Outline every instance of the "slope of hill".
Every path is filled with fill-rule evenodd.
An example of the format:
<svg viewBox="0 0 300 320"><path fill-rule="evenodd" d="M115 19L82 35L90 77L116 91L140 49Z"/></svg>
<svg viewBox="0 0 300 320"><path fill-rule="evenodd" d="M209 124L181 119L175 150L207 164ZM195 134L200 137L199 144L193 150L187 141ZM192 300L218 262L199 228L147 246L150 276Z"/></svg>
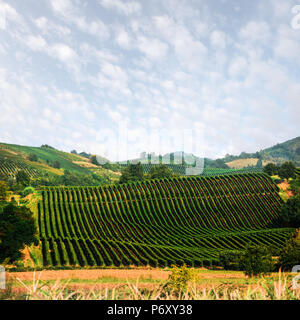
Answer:
<svg viewBox="0 0 300 320"><path fill-rule="evenodd" d="M184 264L198 266L218 260L219 253L225 250L241 250L250 242L280 249L294 229L271 229L270 226L278 216L282 201L278 194L278 188L266 174L242 174L233 176L206 178L195 177L154 180L127 184L98 187L84 187L80 188L64 187L56 188L46 187L42 193L42 200L38 206L38 221L44 266L81 265L119 266L136 265L169 266L173 264L180 265Z"/></svg>
<svg viewBox="0 0 300 320"><path fill-rule="evenodd" d="M119 175L108 170L104 169L99 166L90 165L89 159L78 155L57 150L49 146L35 147L23 146L11 144L0 143L0 172L5 175L15 176L19 169L25 169L30 176L37 176L42 173L46 172L51 174L62 175L65 170L82 174L91 174L92 172L99 175L107 174L111 176L117 176ZM36 156L36 161L31 161L29 160L32 155ZM59 168L55 168L55 164L58 165Z"/></svg>
<svg viewBox="0 0 300 320"><path fill-rule="evenodd" d="M279 163L289 160L293 161L297 164L296 165L300 166L300 137L298 137L287 141L283 143L277 144L275 146L262 150L261 153L264 161L265 160L277 162L281 162Z"/></svg>
<svg viewBox="0 0 300 320"><path fill-rule="evenodd" d="M250 153L242 152L239 156L227 155L223 159L230 168L234 168L238 169L249 166L254 166L257 164L259 157L262 161L262 164L265 165L270 162L274 163L281 164L286 161L295 161L296 166L300 166L300 137L298 137L279 144L278 144L255 153Z"/></svg>

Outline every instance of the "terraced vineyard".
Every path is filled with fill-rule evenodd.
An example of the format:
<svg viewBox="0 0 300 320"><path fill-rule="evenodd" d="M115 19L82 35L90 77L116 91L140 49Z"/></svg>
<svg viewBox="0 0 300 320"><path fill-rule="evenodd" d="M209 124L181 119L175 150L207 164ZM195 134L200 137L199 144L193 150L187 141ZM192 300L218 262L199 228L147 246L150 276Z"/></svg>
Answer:
<svg viewBox="0 0 300 320"><path fill-rule="evenodd" d="M38 205L38 219L44 266L78 265L82 266L95 265L103 266L140 265L165 266L175 264L180 265L185 264L197 266L217 262L219 251L242 249L249 242L277 247L281 247L293 229L267 229L278 214L282 199L278 196L278 188L266 174L240 174L240 175L209 177L188 177L156 180L120 185L97 187L46 187L42 192L42 200Z"/></svg>
<svg viewBox="0 0 300 320"><path fill-rule="evenodd" d="M27 175L31 177L35 177L38 175L38 171L35 169L21 162L9 159L0 159L0 173L7 177L15 177L18 171L23 170L27 173Z"/></svg>
<svg viewBox="0 0 300 320"><path fill-rule="evenodd" d="M296 168L296 176L298 176L299 178L300 174L300 168Z"/></svg>

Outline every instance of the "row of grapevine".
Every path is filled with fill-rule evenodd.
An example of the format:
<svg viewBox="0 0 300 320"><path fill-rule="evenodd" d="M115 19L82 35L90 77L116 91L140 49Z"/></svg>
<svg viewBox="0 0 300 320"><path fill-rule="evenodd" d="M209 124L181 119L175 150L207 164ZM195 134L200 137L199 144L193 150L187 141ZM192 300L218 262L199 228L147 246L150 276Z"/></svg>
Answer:
<svg viewBox="0 0 300 320"><path fill-rule="evenodd" d="M7 177L12 177L14 178L18 172L18 171L23 170L27 173L27 175L31 177L35 177L38 175L38 171L30 166L23 163L23 162L10 159L0 159L0 173Z"/></svg>
<svg viewBox="0 0 300 320"><path fill-rule="evenodd" d="M268 227L278 215L281 202L277 187L266 174L243 174L211 177L186 177L145 181L120 185L113 185L98 187L45 187L42 192L43 200L38 204L39 228L45 265L65 265L69 264L118 266L123 265L142 265L165 266L173 264L185 264L198 266L218 260L218 256L221 251L242 249L249 242L277 247L283 244L292 230L288 229L269 229Z"/></svg>

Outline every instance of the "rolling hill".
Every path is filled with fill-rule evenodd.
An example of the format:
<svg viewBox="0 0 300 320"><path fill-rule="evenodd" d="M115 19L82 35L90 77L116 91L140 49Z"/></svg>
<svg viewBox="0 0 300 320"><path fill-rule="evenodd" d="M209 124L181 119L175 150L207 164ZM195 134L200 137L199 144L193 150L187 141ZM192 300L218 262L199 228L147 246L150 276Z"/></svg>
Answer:
<svg viewBox="0 0 300 320"><path fill-rule="evenodd" d="M79 155L57 150L49 146L45 145L41 147L33 147L16 145L12 144L0 143L0 171L3 175L14 177L19 170L22 169L26 171L29 176L36 177L45 173L57 175L63 175L65 169L76 173L89 175L93 173L101 176L106 175L112 178L113 181L119 178L119 174L95 165L91 164L88 159ZM33 155L36 161L30 161Z"/></svg>

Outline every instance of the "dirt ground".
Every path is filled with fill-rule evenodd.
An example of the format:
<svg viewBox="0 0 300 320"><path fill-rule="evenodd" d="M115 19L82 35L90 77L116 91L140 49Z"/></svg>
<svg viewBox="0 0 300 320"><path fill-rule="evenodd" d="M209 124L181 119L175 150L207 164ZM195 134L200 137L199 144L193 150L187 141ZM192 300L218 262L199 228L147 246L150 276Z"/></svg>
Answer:
<svg viewBox="0 0 300 320"><path fill-rule="evenodd" d="M47 270L35 272L14 272L8 275L13 278L18 278L23 281L29 281L34 279L38 279L46 281L49 280L64 280L68 279L89 280L95 280L103 278L114 278L122 280L131 279L140 279L138 278L157 280L167 280L169 275L170 275L170 271L159 269L97 269L93 270ZM209 272L203 271L198 273L200 279L224 279L243 278L247 278L244 274L240 272Z"/></svg>

